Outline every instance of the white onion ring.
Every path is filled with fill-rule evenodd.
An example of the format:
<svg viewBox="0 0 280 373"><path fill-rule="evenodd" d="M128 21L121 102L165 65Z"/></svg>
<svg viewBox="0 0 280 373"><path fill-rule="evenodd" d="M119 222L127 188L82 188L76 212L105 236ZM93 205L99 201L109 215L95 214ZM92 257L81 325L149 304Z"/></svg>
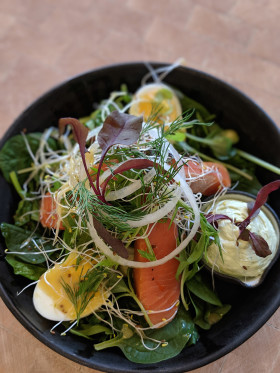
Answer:
<svg viewBox="0 0 280 373"><path fill-rule="evenodd" d="M102 185L102 184L107 178L113 174L114 174L114 171L123 164L127 162L129 160L131 159L129 159L127 160L126 160L115 165L111 166L106 170L103 173L100 177L99 180L99 184Z"/></svg>
<svg viewBox="0 0 280 373"><path fill-rule="evenodd" d="M181 158L181 157L178 152L171 143L169 146L169 150L170 152L173 156L175 160L179 167L181 166L179 173L182 178L185 179L184 163L183 162Z"/></svg>
<svg viewBox="0 0 280 373"><path fill-rule="evenodd" d="M162 207L156 211L152 213L145 215L142 219L136 220L127 220L126 222L129 226L134 228L146 226L146 225L154 223L158 221L168 215L169 211L170 213L176 205L182 193L181 188L177 188L174 192L172 199L168 202Z"/></svg>
<svg viewBox="0 0 280 373"><path fill-rule="evenodd" d="M118 199L122 199L135 192L139 189L141 188L142 184L141 180L135 180L137 181L133 182L129 185L120 189L109 192L106 196L106 200L109 201L113 201ZM148 173L144 175L143 180L143 181L145 185L151 182L151 181L156 174L156 172L154 168L152 168Z"/></svg>

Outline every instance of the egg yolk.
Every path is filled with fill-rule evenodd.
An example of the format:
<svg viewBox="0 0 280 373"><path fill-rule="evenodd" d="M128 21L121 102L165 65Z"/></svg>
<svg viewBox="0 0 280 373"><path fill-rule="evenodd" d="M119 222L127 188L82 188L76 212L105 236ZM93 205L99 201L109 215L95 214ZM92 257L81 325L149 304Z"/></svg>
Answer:
<svg viewBox="0 0 280 373"><path fill-rule="evenodd" d="M53 306L66 315L65 316L65 320L73 320L77 318L76 309L66 293L64 288L65 284L69 285L73 289L79 286L81 279L86 276L87 271L91 269L93 264L92 262L85 259L80 260L81 256L77 262L78 257L77 253L71 253L65 261L61 264L57 264L42 275L37 285L44 293L53 300ZM108 297L108 293L99 289L89 297L93 296L82 313L80 317L84 317L90 314L102 305ZM80 305L78 302L78 308Z"/></svg>
<svg viewBox="0 0 280 373"><path fill-rule="evenodd" d="M182 111L180 103L177 97L171 88L163 84L154 83L152 84L148 84L140 88L136 93L133 100L129 111L131 115L139 116L143 115L145 121L152 120L159 123L174 122L182 113Z"/></svg>

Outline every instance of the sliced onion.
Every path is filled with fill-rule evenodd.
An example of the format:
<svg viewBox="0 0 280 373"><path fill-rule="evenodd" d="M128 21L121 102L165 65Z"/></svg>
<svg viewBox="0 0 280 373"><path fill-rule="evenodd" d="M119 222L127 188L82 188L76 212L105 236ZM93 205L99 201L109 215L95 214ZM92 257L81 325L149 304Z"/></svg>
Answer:
<svg viewBox="0 0 280 373"><path fill-rule="evenodd" d="M100 177L99 184L102 185L102 184L109 176L113 174L116 169L122 165L122 164L127 162L127 160L123 161L125 162L121 162L115 165L110 166L110 168L109 168L105 171L104 172Z"/></svg>
<svg viewBox="0 0 280 373"><path fill-rule="evenodd" d="M113 191L109 192L106 196L106 200L109 201L113 201L118 199L122 199L130 195L140 189L142 185L142 181L140 180L136 180L129 185L118 190ZM148 173L144 175L143 180L143 182L145 185L150 183L153 178L156 174L156 172L154 168L152 168Z"/></svg>
<svg viewBox="0 0 280 373"><path fill-rule="evenodd" d="M156 211L152 213L145 215L142 219L136 220L127 220L126 222L129 226L134 228L141 227L145 226L149 224L154 223L165 217L173 210L177 203L182 193L181 188L177 188L174 192L172 197L170 201L165 204L165 205Z"/></svg>
<svg viewBox="0 0 280 373"><path fill-rule="evenodd" d="M178 152L171 143L170 145L169 143L169 150L170 152L173 156L175 160L179 167L181 166L179 173L182 178L185 179L185 175L184 166L183 166L184 164L181 158L181 157Z"/></svg>

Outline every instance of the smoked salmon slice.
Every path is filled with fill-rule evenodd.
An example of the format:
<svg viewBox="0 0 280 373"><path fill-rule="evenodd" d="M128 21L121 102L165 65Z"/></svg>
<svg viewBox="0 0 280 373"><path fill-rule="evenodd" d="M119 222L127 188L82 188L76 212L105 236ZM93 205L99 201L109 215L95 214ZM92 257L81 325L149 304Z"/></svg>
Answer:
<svg viewBox="0 0 280 373"><path fill-rule="evenodd" d="M52 196L50 192L47 192L42 198L41 202L40 211L40 221L43 227L50 228L57 228L58 216L55 211L56 211L56 203ZM59 227L60 231L65 229L61 221Z"/></svg>
<svg viewBox="0 0 280 373"><path fill-rule="evenodd" d="M134 284L137 296L146 310L151 321L154 325L161 324L157 327L162 327L174 318L178 309L180 293L180 282L175 278L179 263L175 258L162 265L149 268L138 268L133 271ZM148 237L154 251L156 258L160 259L164 257L174 250L177 246L177 241L178 233L176 225L173 222L170 227L170 220L166 219L162 222L156 223ZM146 243L144 239L138 239L135 243L135 249L134 260L142 262L146 262L149 260L140 255L139 250L147 251ZM148 227L152 229L152 225Z"/></svg>
<svg viewBox="0 0 280 373"><path fill-rule="evenodd" d="M223 165L219 163L209 162L205 162L199 163L195 161L189 161L185 166L184 164L184 169L187 181L190 180L190 186L193 192L196 193L200 192L205 196L209 196L214 194L224 187L229 188L231 185L231 181L230 176L227 170ZM196 178L195 181L191 179Z"/></svg>

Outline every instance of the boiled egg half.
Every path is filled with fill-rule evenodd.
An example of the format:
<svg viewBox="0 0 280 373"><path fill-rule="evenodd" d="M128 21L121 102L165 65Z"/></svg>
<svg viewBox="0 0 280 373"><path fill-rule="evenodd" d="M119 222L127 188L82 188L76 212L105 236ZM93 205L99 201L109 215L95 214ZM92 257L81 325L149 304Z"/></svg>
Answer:
<svg viewBox="0 0 280 373"><path fill-rule="evenodd" d="M40 278L34 290L33 299L33 303L36 310L40 315L47 319L54 321L71 321L77 318L76 310L73 303L70 299L65 290L65 284L73 290L79 286L81 280L83 280L88 271L93 270L93 262L81 254L72 252L68 256L66 260L62 263L55 264L54 267L46 271ZM104 304L110 293L107 291L100 285L98 289L92 296L86 307L80 316L81 317L87 316Z"/></svg>
<svg viewBox="0 0 280 373"><path fill-rule="evenodd" d="M129 113L136 116L143 116L145 121L147 121L152 118L153 121L161 123L171 123L181 116L182 112L181 104L174 91L167 85L160 83L151 83L143 86L135 93Z"/></svg>

